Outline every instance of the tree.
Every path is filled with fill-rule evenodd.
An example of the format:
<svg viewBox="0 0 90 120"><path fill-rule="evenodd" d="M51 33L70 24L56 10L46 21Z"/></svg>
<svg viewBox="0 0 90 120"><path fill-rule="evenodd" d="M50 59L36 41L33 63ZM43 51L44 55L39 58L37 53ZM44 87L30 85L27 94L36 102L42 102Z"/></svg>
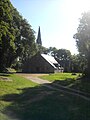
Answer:
<svg viewBox="0 0 90 120"><path fill-rule="evenodd" d="M0 61L0 71L1 71L6 68L11 66L14 61L16 61L17 57L20 57L20 60L23 65L25 61L26 63L26 60L36 53L37 50L36 49L35 38L34 31L31 27L31 26L27 21L27 20L22 17L19 13L12 5L9 0L4 0L0 1L0 58L1 56Z"/></svg>
<svg viewBox="0 0 90 120"><path fill-rule="evenodd" d="M56 53L55 58L61 65L62 66L63 66L65 71L68 72L72 71L71 70L71 52L69 50L63 49L59 49Z"/></svg>
<svg viewBox="0 0 90 120"><path fill-rule="evenodd" d="M55 57L57 52L57 48L53 47L48 47L50 48L47 48L45 52L48 54L49 54L54 57Z"/></svg>
<svg viewBox="0 0 90 120"><path fill-rule="evenodd" d="M78 27L77 32L74 36L74 37L76 40L77 47L80 54L85 57L86 61L86 71L85 69L86 73L85 74L90 77L90 11L86 12L85 11L82 15L81 20L80 18L80 23Z"/></svg>
<svg viewBox="0 0 90 120"><path fill-rule="evenodd" d="M13 15L12 17L13 8L9 0L3 0L5 1L0 1L0 71L6 67L7 67L8 63L8 60L7 59L9 58L10 54L15 52L16 48L15 50L15 42L14 44L15 37L17 30L17 29L13 27Z"/></svg>
<svg viewBox="0 0 90 120"><path fill-rule="evenodd" d="M32 30L31 26L27 21L27 20L22 18L22 15L21 17L16 9L14 9L14 13L15 17L14 15L15 20L15 24L19 31L19 33L16 37L15 40L15 44L16 48L17 48L15 57L17 57L15 58L19 57L19 62L18 63L22 65L22 68L28 60L30 58L37 52L35 41L35 37L34 33L35 33L33 29Z"/></svg>
<svg viewBox="0 0 90 120"><path fill-rule="evenodd" d="M85 67L85 61L84 56L83 56L79 54L75 55L76 54L72 55L71 60L71 66L72 72L79 72L80 73L84 71Z"/></svg>
<svg viewBox="0 0 90 120"><path fill-rule="evenodd" d="M46 52L54 57L63 68L64 66L64 70L67 72L70 72L71 70L71 52L69 50L63 49L57 49L54 47L49 47Z"/></svg>

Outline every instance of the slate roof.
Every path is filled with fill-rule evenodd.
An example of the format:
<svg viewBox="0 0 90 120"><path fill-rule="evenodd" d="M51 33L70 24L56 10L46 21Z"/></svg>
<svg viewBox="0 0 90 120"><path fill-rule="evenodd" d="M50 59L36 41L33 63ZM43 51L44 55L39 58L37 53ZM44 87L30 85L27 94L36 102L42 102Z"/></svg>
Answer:
<svg viewBox="0 0 90 120"><path fill-rule="evenodd" d="M54 59L55 58L51 56L46 54L41 54L41 55L50 65L51 63L51 67L52 65L55 69L57 67L54 65L59 63Z"/></svg>

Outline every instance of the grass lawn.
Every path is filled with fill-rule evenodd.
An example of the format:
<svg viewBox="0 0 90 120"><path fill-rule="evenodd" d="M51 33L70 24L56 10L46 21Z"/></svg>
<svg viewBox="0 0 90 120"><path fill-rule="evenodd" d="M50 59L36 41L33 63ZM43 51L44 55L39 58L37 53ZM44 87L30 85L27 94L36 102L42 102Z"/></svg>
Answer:
<svg viewBox="0 0 90 120"><path fill-rule="evenodd" d="M12 120L12 118L8 117L9 116L5 114L7 113L11 115L12 114L11 111L7 110L7 111L6 113L6 108L12 104L14 102L11 100L16 100L16 96L20 95L22 92L24 88L34 87L38 84L36 84L28 80L26 80L26 79L16 75L12 74L4 74L0 73L0 120ZM5 96L7 96L6 99L8 100L3 100L4 95Z"/></svg>
<svg viewBox="0 0 90 120"><path fill-rule="evenodd" d="M55 82L61 85L65 86L79 90L81 90L81 91L90 93L90 81L87 81L86 78L80 78L80 74L78 72L76 75L72 75L72 73L57 73L55 74L51 74L44 76L40 76L40 78L45 79L50 81Z"/></svg>
<svg viewBox="0 0 90 120"><path fill-rule="evenodd" d="M13 74L9 75L2 75L1 73L0 88L0 120L90 120L90 101L85 100L80 98L81 97L71 95L47 88L45 86L39 85L36 84L19 76ZM2 78L2 77L6 77L11 79L7 81L3 81Z"/></svg>
<svg viewBox="0 0 90 120"><path fill-rule="evenodd" d="M41 76L39 77L50 81L60 80L73 79L74 80L78 77L79 73L75 75L72 75L72 73L54 73L56 74L51 74L43 76Z"/></svg>

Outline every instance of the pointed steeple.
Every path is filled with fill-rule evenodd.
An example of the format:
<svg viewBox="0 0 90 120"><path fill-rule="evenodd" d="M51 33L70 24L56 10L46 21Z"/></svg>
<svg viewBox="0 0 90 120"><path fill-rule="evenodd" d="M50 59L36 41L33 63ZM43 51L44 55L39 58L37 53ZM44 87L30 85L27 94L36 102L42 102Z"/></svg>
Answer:
<svg viewBox="0 0 90 120"><path fill-rule="evenodd" d="M42 45L41 37L40 26L39 26L37 39L36 42L38 45Z"/></svg>

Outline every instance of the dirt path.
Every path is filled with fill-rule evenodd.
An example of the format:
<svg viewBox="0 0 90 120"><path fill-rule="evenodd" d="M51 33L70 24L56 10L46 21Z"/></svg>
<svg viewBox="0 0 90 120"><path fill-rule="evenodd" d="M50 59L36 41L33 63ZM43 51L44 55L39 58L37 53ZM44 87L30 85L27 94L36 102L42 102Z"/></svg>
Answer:
<svg viewBox="0 0 90 120"><path fill-rule="evenodd" d="M76 96L83 98L85 100L90 101L90 94L88 94L84 92L79 91L74 89L68 88L59 84L51 82L50 82L47 80L45 80L38 78L40 76L47 75L49 74L17 74L24 77L36 83L41 84L46 87L50 89L59 91L70 94Z"/></svg>
<svg viewBox="0 0 90 120"><path fill-rule="evenodd" d="M43 80L39 78L35 77L25 77L28 79L33 80L31 81L35 82L39 84L52 83L46 80Z"/></svg>
<svg viewBox="0 0 90 120"><path fill-rule="evenodd" d="M45 80L38 78L40 76L47 75L49 74L17 74L20 75L36 83L41 84L50 83L52 83L47 80Z"/></svg>

